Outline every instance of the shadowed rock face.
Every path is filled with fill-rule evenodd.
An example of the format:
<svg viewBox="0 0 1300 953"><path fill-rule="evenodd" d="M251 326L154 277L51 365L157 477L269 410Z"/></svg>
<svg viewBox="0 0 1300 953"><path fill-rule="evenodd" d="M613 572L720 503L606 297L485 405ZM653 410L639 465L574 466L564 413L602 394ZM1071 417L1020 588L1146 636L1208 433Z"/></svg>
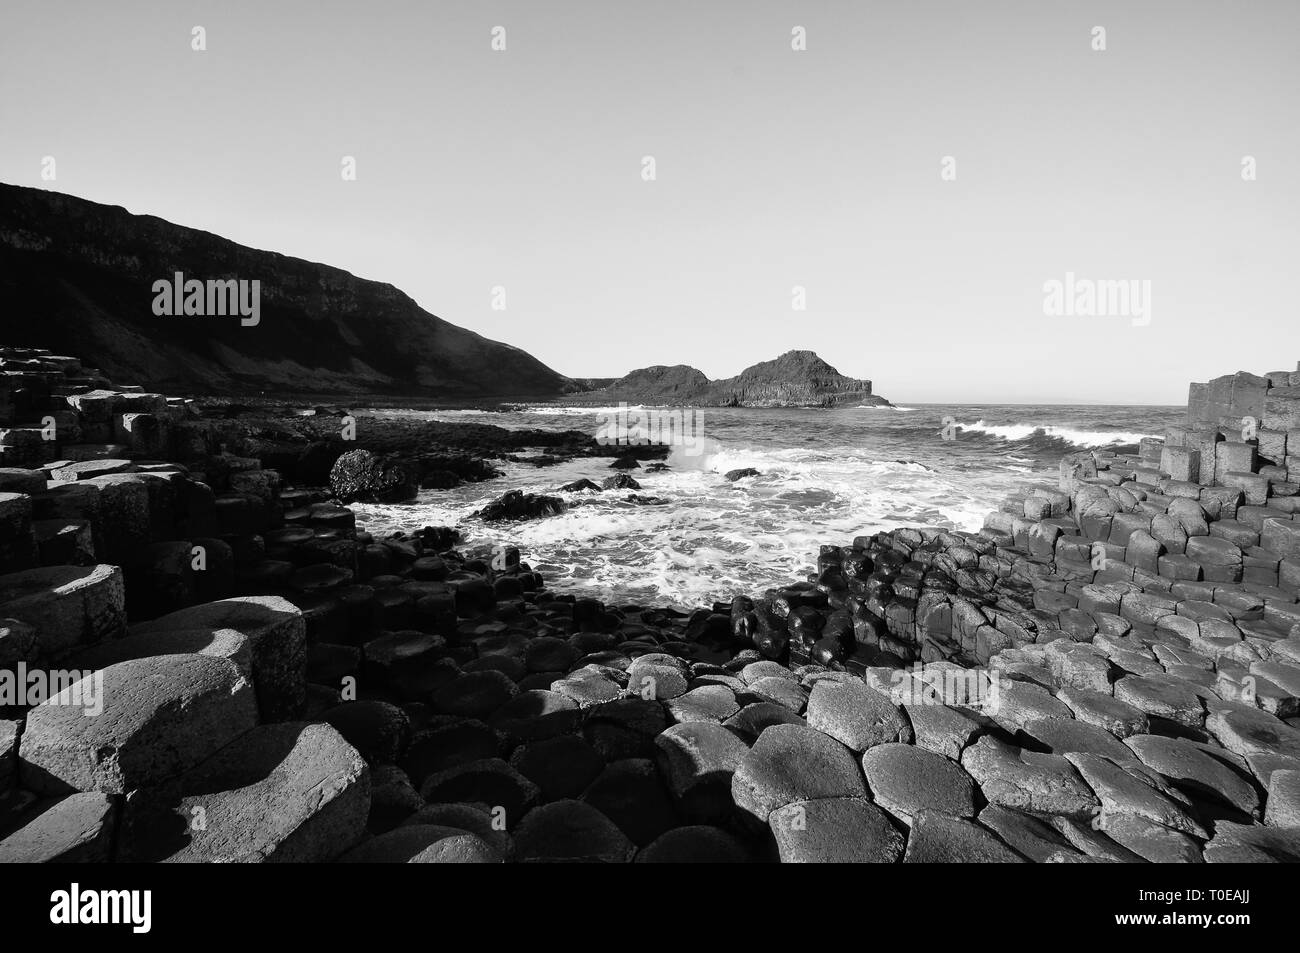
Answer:
<svg viewBox="0 0 1300 953"><path fill-rule="evenodd" d="M826 406L849 404L890 405L886 399L872 395L872 381L847 378L811 351L788 351L776 359L751 366L733 378L711 381L699 370L685 365L647 367L633 371L605 388L590 395L604 401L617 400L632 402L678 404L701 406L785 407Z"/></svg>
<svg viewBox="0 0 1300 953"><path fill-rule="evenodd" d="M41 346L85 358L116 379L167 390L220 394L260 390L308 393L395 394L446 399L555 396L576 385L517 348L487 339L433 316L392 285L361 279L339 269L242 246L212 234L54 192L0 184L0 293L7 304L0 329L7 344ZM153 313L154 282L178 272L187 279L260 281L260 321L243 327L239 316L158 316Z"/></svg>

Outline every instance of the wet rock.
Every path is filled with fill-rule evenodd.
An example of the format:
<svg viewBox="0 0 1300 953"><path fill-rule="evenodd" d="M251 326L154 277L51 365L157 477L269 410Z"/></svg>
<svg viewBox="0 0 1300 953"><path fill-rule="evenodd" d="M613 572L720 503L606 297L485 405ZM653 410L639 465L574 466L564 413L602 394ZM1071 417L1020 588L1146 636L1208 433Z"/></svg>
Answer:
<svg viewBox="0 0 1300 953"><path fill-rule="evenodd" d="M527 494L519 490L511 490L472 515L487 522L516 521L535 519L558 514L565 511L564 501L558 497L536 494Z"/></svg>
<svg viewBox="0 0 1300 953"><path fill-rule="evenodd" d="M336 459L330 471L329 480L332 493L342 503L360 502L377 503L404 503L417 497L419 486L414 476L401 466L388 464L368 451L357 449L343 454Z"/></svg>
<svg viewBox="0 0 1300 953"><path fill-rule="evenodd" d="M732 482L745 478L758 476L760 473L756 468L741 468L728 471L724 474L725 479Z"/></svg>

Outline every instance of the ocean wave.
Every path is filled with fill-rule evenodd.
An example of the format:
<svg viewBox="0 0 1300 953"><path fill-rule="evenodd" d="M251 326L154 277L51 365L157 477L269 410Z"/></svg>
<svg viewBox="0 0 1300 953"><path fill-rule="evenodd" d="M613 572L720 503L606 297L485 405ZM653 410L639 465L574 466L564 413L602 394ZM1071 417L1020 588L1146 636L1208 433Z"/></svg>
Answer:
<svg viewBox="0 0 1300 953"><path fill-rule="evenodd" d="M1119 431L1102 431L1075 429L1050 425L1022 424L991 425L981 419L972 424L958 422L956 426L960 432L982 433L1009 442L1023 442L1038 438L1047 438L1067 444L1083 447L1099 447L1136 444L1142 439L1157 435L1146 433Z"/></svg>

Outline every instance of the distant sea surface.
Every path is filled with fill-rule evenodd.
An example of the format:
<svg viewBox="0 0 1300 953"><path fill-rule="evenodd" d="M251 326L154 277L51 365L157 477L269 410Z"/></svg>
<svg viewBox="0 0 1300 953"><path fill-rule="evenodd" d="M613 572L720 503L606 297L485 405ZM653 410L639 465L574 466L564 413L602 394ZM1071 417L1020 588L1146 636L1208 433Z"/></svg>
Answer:
<svg viewBox="0 0 1300 953"><path fill-rule="evenodd" d="M907 526L927 526L975 531L1008 493L1040 481L1055 486L1060 456L1086 447L1128 448L1182 420L1183 407L980 405L917 405L891 408L844 407L831 410L705 408L694 411L699 427L695 453L675 445L664 472L610 470L610 458L587 458L549 467L505 463L503 478L448 490L422 491L417 502L400 506L356 505L360 526L378 535L396 530L414 531L427 524L456 526L465 537L467 550L486 553L496 544L515 545L553 588L615 603L670 604L687 609L803 579L814 568L819 544L849 544L854 536ZM596 482L626 471L643 486L640 494L668 499L662 507L626 503L627 490L560 494L570 507L564 514L515 524L484 524L470 514L509 489L555 494L560 485L585 477ZM596 435L610 409L544 405L515 407L505 411L391 411L394 415L489 423L508 428L577 429ZM760 475L729 483L722 474L748 466Z"/></svg>

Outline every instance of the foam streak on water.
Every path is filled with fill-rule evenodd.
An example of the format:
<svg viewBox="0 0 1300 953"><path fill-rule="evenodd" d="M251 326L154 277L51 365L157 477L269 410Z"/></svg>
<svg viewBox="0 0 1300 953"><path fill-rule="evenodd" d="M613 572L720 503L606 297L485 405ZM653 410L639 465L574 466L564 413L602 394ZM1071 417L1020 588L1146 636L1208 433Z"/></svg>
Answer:
<svg viewBox="0 0 1300 953"><path fill-rule="evenodd" d="M1009 492L1037 483L1055 485L1059 456L1074 449L1130 445L1178 420L1182 409L1155 408L914 405L906 412L882 414L874 408L823 410L771 410L703 409L703 452L692 456L675 447L665 472L631 471L645 495L666 498L667 506L639 506L626 502L627 490L560 494L570 507L562 515L516 524L483 524L470 514L508 489L555 493L560 485L584 477L598 482L614 473L607 458L581 459L546 468L507 463L503 478L444 491L423 491L415 505L357 507L360 526L377 534L429 525L457 525L473 551L501 543L519 546L524 556L556 589L598 596L608 601L671 604L689 608L801 579L812 570L820 543L847 544L854 536L913 524L974 531ZM428 415L441 420L471 419L514 428L585 429L596 434L602 409L530 407L487 415L442 410ZM729 483L722 474L750 466L761 474ZM959 422L955 440L942 440L945 417Z"/></svg>

